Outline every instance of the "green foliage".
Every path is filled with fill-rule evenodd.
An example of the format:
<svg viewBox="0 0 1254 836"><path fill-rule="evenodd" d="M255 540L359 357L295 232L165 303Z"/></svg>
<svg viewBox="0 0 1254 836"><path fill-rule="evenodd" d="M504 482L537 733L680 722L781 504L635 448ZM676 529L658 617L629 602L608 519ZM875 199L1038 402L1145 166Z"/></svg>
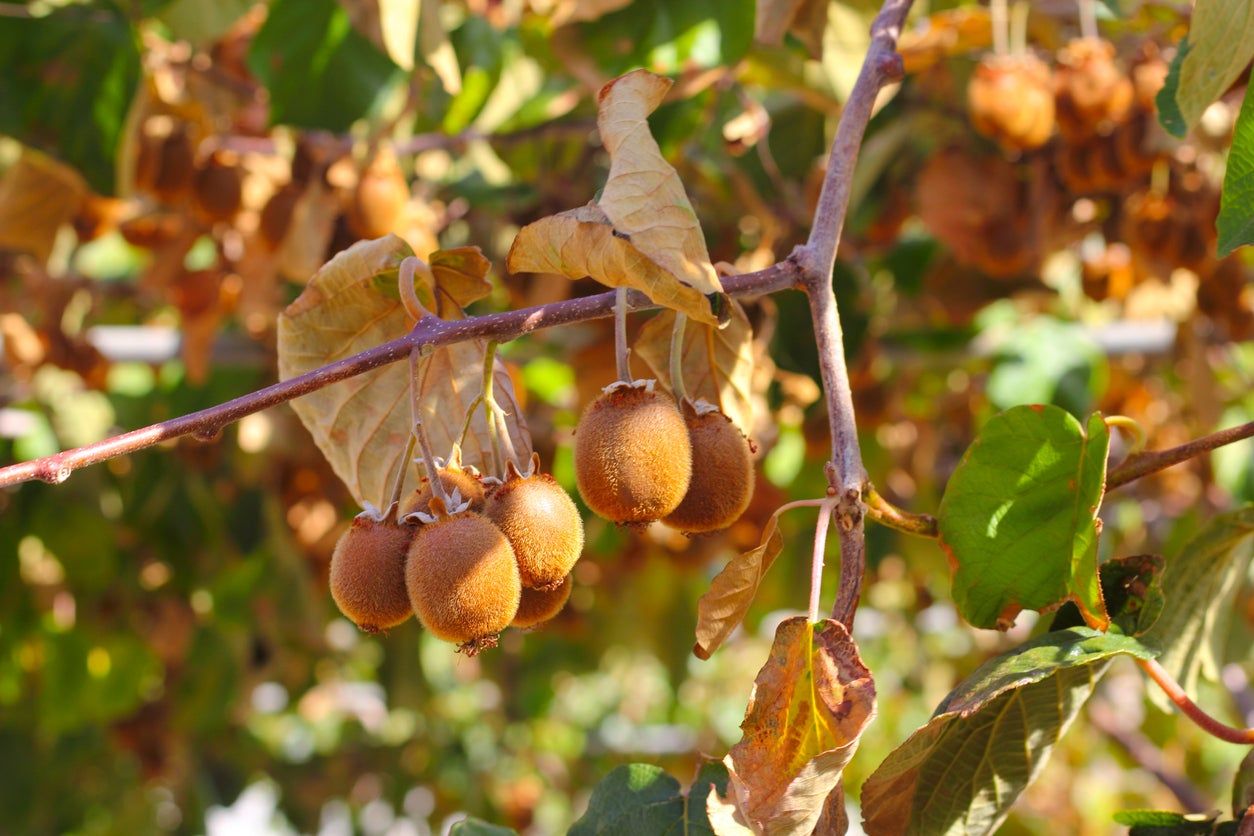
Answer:
<svg viewBox="0 0 1254 836"><path fill-rule="evenodd" d="M1247 93L1241 107L1228 157L1223 186L1221 208L1217 223L1219 232L1218 251L1220 256L1227 255L1238 247L1254 242L1254 212L1250 211L1254 203L1254 97Z"/></svg>
<svg viewBox="0 0 1254 836"><path fill-rule="evenodd" d="M46 16L30 19L0 15L0 103L0 132L18 136L28 144L48 152L75 167L98 193L113 194L115 190L115 168L129 111L140 77L140 57L136 33L123 13L113 5L104 6L71 4L59 7Z"/></svg>
<svg viewBox="0 0 1254 836"><path fill-rule="evenodd" d="M727 773L720 763L706 763L702 768L688 793L684 793L679 782L660 767L639 763L617 767L594 788L587 811L570 829L570 836L628 836L645 833L713 834L706 810L706 799L712 786L722 795L726 793Z"/></svg>
<svg viewBox="0 0 1254 836"><path fill-rule="evenodd" d="M1097 530L1094 523L1103 493L1109 432L1100 414L1091 415L1085 428L1073 417L1055 406L1018 406L991 418L969 449L945 489L938 515L941 541L955 569L953 595L960 612L973 626L1006 629L1021 609L1046 609L1068 599L1075 600L1090 623L1106 623L1097 572Z"/></svg>
<svg viewBox="0 0 1254 836"><path fill-rule="evenodd" d="M249 51L249 66L270 92L271 123L342 132L374 109L397 76L397 67L366 38L353 27L343 6L335 0L275 0Z"/></svg>

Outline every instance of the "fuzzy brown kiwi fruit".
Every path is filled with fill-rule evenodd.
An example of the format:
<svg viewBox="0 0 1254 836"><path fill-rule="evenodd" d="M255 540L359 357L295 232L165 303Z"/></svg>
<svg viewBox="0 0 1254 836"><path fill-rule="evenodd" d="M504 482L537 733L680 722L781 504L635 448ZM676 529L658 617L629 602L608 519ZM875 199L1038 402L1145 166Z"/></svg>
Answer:
<svg viewBox="0 0 1254 836"><path fill-rule="evenodd" d="M574 457L578 490L587 505L598 515L618 523L641 524L660 519L677 508L687 491L692 472L692 452L686 425L674 402L645 383L617 385L601 395L586 408L576 429Z"/></svg>
<svg viewBox="0 0 1254 836"><path fill-rule="evenodd" d="M511 624L518 611L522 587L517 563L508 540L488 519L473 511L446 514L441 500L432 501L432 519L419 527L410 544L405 569L405 580L410 602L422 625L439 638L454 643L471 655L486 647L494 646L499 633Z"/></svg>
<svg viewBox="0 0 1254 836"><path fill-rule="evenodd" d="M510 542L519 565L522 585L530 589L550 589L560 585L581 556L583 547L583 529L582 520L575 504L550 474L539 472L539 455L533 455L530 472L524 475L510 462L507 466L507 479L488 493L483 513L498 527Z"/></svg>
<svg viewBox="0 0 1254 836"><path fill-rule="evenodd" d="M744 512L752 499L754 484L752 449L748 441L732 421L719 410L703 411L685 403L684 411L692 452L692 477L687 493L678 507L662 519L663 523L686 533L700 533L720 530L734 523Z"/></svg>
<svg viewBox="0 0 1254 836"><path fill-rule="evenodd" d="M210 154L195 174L193 187L196 207L209 221L228 221L233 218L240 208L242 197L243 175L235 155L227 151L217 150Z"/></svg>
<svg viewBox="0 0 1254 836"><path fill-rule="evenodd" d="M521 593L519 607L511 626L524 629L535 627L551 620L564 608L570 597L573 586L571 575L567 575L556 587L546 590L523 588Z"/></svg>
<svg viewBox="0 0 1254 836"><path fill-rule="evenodd" d="M469 503L469 510L477 512L483 510L485 498L485 488L477 472L462 467L460 447L455 446L446 464L437 458L441 483L446 494L450 496L455 491L459 494L461 501ZM400 512L401 517L417 512L427 512L434 494L430 487L429 479L424 477L420 486L402 501Z"/></svg>
<svg viewBox="0 0 1254 836"><path fill-rule="evenodd" d="M187 130L183 125L176 125L167 136L162 139L157 147L157 157L151 185L153 193L165 203L175 204L191 186L194 173L194 147Z"/></svg>
<svg viewBox="0 0 1254 836"><path fill-rule="evenodd" d="M1052 134L1055 122L1055 107L1050 70L1045 63L1030 55L988 56L977 66L968 86L968 109L973 126L979 132L1011 150L1030 150L1044 145Z"/></svg>
<svg viewBox="0 0 1254 836"><path fill-rule="evenodd" d="M363 172L353 195L347 216L349 229L361 239L373 239L382 237L393 231L410 196L408 185L393 153L385 147L374 158Z"/></svg>
<svg viewBox="0 0 1254 836"><path fill-rule="evenodd" d="M1055 75L1056 106L1059 131L1068 139L1079 140L1097 133L1107 133L1111 125L1124 121L1133 104L1135 92L1132 82L1117 63L1115 47L1108 41L1096 38L1082 38L1071 41L1058 54L1059 67Z"/></svg>
<svg viewBox="0 0 1254 836"><path fill-rule="evenodd" d="M330 591L341 612L365 632L374 633L394 627L406 621L413 612L406 588L404 572L405 557L415 530L411 525L399 524L389 517L379 521L364 513L358 516L337 543L330 563Z"/></svg>

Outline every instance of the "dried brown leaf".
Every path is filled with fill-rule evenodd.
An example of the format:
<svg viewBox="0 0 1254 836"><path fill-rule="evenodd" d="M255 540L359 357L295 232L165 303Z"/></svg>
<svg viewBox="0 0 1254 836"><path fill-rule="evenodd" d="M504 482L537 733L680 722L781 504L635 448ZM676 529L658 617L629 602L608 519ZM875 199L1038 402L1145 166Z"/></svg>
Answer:
<svg viewBox="0 0 1254 836"><path fill-rule="evenodd" d="M707 660L743 620L765 575L782 549L783 541L778 529L778 511L767 521L759 546L747 552L732 558L713 580L709 589L698 602L698 620L696 628L696 641L692 652L699 658Z"/></svg>
<svg viewBox="0 0 1254 836"><path fill-rule="evenodd" d="M725 759L739 811L757 832L773 834L812 834L830 794L838 785L844 767L852 757L861 734L875 713L875 689L871 674L862 662L852 639L841 623L828 619L811 624L805 616L796 616L779 624L769 660L758 674L742 728L743 736Z"/></svg>
<svg viewBox="0 0 1254 836"><path fill-rule="evenodd" d="M396 292L397 267L411 251L401 239L391 235L377 240L359 242L338 255L315 274L302 294L278 317L279 375L284 380L403 335L412 327ZM291 404L336 472L359 503L369 502L381 507L385 501L410 429L408 364L402 362L388 365L295 399ZM437 347L426 359L424 384L419 396L422 417L437 454L447 454L460 431L466 408L481 391L484 343L473 341ZM511 437L519 457L530 455L530 441L506 371L499 365L494 379L497 399L510 417ZM473 421L462 451L465 463L483 467L491 459L486 423L480 410ZM446 308L460 318L460 308L450 302ZM419 291L434 299L434 288L424 287Z"/></svg>
<svg viewBox="0 0 1254 836"><path fill-rule="evenodd" d="M491 292L491 286L486 277L491 267L491 263L477 246L467 246L432 252L428 260L438 289L433 298L424 298L420 288L419 298L431 311L444 318L455 318L445 311L450 300L459 308L485 297Z"/></svg>
<svg viewBox="0 0 1254 836"><path fill-rule="evenodd" d="M822 53L822 35L826 28L828 9L828 0L758 0L755 15L755 39L764 44L776 46L782 44L785 32L791 32L805 44L811 57L818 58Z"/></svg>
<svg viewBox="0 0 1254 836"><path fill-rule="evenodd" d="M624 8L630 4L631 0L558 0L550 14L551 25L555 27L577 22L590 22L598 19L609 13Z"/></svg>
<svg viewBox="0 0 1254 836"><path fill-rule="evenodd" d="M611 81L598 94L598 127L603 143L611 157L610 173L598 203L617 231L630 237L631 244L672 275L704 294L719 293L723 289L710 260L700 224L676 171L664 158L650 131L646 118L660 105L673 82L645 70L636 70Z"/></svg>
<svg viewBox="0 0 1254 836"><path fill-rule="evenodd" d="M415 49L419 18L419 0L339 0L340 4L346 11L354 27L388 55L394 63L407 72L413 70Z"/></svg>
<svg viewBox="0 0 1254 836"><path fill-rule="evenodd" d="M686 313L696 322L716 323L708 301L699 291L682 283L618 234L605 215L594 203L533 222L520 230L506 259L507 269L511 272L558 273L574 280L589 276L611 287L625 286L640 290L659 305Z"/></svg>
<svg viewBox="0 0 1254 836"><path fill-rule="evenodd" d="M340 211L339 201L334 192L315 180L300 196L293 207L291 219L279 250L279 269L281 274L294 281L305 281L307 277L314 275L323 264L328 245L334 232L335 220Z"/></svg>
<svg viewBox="0 0 1254 836"><path fill-rule="evenodd" d="M754 429L754 408L755 352L753 329L741 305L733 300L730 306L731 317L723 329L700 323L686 325L682 350L682 367L687 395L693 399L703 399L717 406L746 435ZM634 344L633 351L644 360L660 384L667 390L671 389L669 361L671 336L676 316L673 311L663 311L644 325Z"/></svg>
<svg viewBox="0 0 1254 836"><path fill-rule="evenodd" d="M456 53L449 39L448 34L440 18L440 0L421 0L420 15L418 27L418 46L423 59L439 78L444 89L450 96L455 96L462 91L462 78Z"/></svg>
<svg viewBox="0 0 1254 836"><path fill-rule="evenodd" d="M49 258L60 226L70 221L87 195L87 184L74 170L46 155L26 150L0 181L0 248L32 253L42 263Z"/></svg>

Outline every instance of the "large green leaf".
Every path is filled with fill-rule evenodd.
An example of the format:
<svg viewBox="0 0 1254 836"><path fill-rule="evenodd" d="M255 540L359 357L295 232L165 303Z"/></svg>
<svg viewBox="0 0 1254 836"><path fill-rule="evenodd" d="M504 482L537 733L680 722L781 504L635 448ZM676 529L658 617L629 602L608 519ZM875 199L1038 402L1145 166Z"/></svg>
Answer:
<svg viewBox="0 0 1254 836"><path fill-rule="evenodd" d="M1217 674L1215 642L1216 622L1232 594L1238 579L1244 575L1254 552L1254 505L1247 506L1210 520L1167 564L1162 578L1167 602L1156 623L1141 639L1160 653L1158 661L1190 694L1196 694L1199 675L1203 671L1213 679ZM1158 689L1149 689L1150 696L1163 710L1171 711L1170 704Z"/></svg>
<svg viewBox="0 0 1254 836"><path fill-rule="evenodd" d="M1218 232L1218 254L1223 257L1238 247L1254 242L1254 96L1250 96L1247 90L1240 112L1228 158L1221 199L1221 207L1217 222Z"/></svg>
<svg viewBox="0 0 1254 836"><path fill-rule="evenodd" d="M1030 783L1089 695L1110 658L1123 653L1146 659L1154 654L1134 638L1077 627L1044 635L982 665L942 701L932 719L889 755L862 787L861 802L867 834L978 834L990 832L1002 821L1019 793Z"/></svg>
<svg viewBox="0 0 1254 836"><path fill-rule="evenodd" d="M991 418L974 441L947 485L939 510L940 542L954 567L953 596L962 616L976 627L1007 629L1022 609L1045 610L1074 599L1089 624L1104 627L1108 622L1097 573L1097 513L1103 493L1110 433L1099 413L1089 417L1086 430L1073 416L1055 406L1032 405L1012 408Z"/></svg>
<svg viewBox="0 0 1254 836"><path fill-rule="evenodd" d="M1157 101L1162 125L1173 134L1182 138L1201 116L1205 109L1231 86L1254 57L1254 6L1246 0L1197 0L1194 8L1188 37L1181 45Z"/></svg>
<svg viewBox="0 0 1254 836"><path fill-rule="evenodd" d="M335 0L276 0L271 6L265 23L254 39L248 57L249 66L269 90L272 123L342 132L372 110L397 74L396 66L352 25L346 10Z"/></svg>
<svg viewBox="0 0 1254 836"><path fill-rule="evenodd" d="M659 766L638 763L617 767L594 788L586 812L570 829L569 836L605 836L642 834L709 834L713 836L706 809L706 802L712 786L722 793L726 793L727 773L720 763L707 763L703 765L689 793L684 793L679 782Z"/></svg>
<svg viewBox="0 0 1254 836"><path fill-rule="evenodd" d="M30 19L0 16L0 114L0 131L45 151L78 169L97 192L112 195L115 190L115 164L129 109L140 77L140 57L135 33L125 16L111 5L66 5L43 17Z"/></svg>

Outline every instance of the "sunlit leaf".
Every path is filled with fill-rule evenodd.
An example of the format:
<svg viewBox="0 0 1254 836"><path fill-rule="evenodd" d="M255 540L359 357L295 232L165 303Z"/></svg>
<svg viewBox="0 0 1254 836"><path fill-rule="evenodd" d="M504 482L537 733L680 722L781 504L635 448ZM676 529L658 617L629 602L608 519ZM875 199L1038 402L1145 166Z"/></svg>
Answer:
<svg viewBox="0 0 1254 836"><path fill-rule="evenodd" d="M659 305L687 313L692 320L708 323L716 322L706 298L698 291L679 281L618 234L595 203L530 223L520 231L507 256L507 269L511 272L541 272L554 273L574 279L590 276L611 287L631 287L643 292Z"/></svg>
<svg viewBox="0 0 1254 836"><path fill-rule="evenodd" d="M1022 609L1046 610L1074 599L1089 624L1104 628L1109 621L1102 598L1097 569L1097 515L1104 489L1109 432L1100 414L1090 416L1086 429L1064 410L1053 406L1033 405L1012 408L991 418L966 453L946 487L938 515L941 544L954 568L953 595L960 612L975 627L1007 629Z"/></svg>
<svg viewBox="0 0 1254 836"><path fill-rule="evenodd" d="M758 0L755 11L755 40L768 45L780 45L786 33L791 31L804 42L814 58L821 54L820 38L826 27L829 0Z"/></svg>
<svg viewBox="0 0 1254 836"><path fill-rule="evenodd" d="M743 620L765 575L783 548L783 541L778 529L778 512L767 521L760 543L756 548L732 558L712 581L709 589L698 602L698 618L693 652L698 658L707 659L727 638Z"/></svg>
<svg viewBox="0 0 1254 836"><path fill-rule="evenodd" d="M1221 207L1217 222L1219 235L1218 244L1218 256L1225 256L1237 248L1254 242L1254 214L1249 210L1254 204L1254 96L1249 95L1248 88L1240 110L1227 160L1221 198Z"/></svg>
<svg viewBox="0 0 1254 836"><path fill-rule="evenodd" d="M252 0L175 0L161 9L158 17L169 29L173 38L185 40L198 46L208 45L222 36L256 4Z"/></svg>
<svg viewBox="0 0 1254 836"><path fill-rule="evenodd" d="M1213 679L1219 675L1215 644L1223 638L1217 634L1216 626L1240 579L1244 577L1254 553L1254 504L1213 518L1175 555L1168 559L1163 575L1166 602L1162 613L1155 624L1141 639L1160 652L1158 662L1191 694L1196 694L1199 677L1202 673ZM1158 689L1149 689L1150 696L1163 710L1172 711L1171 704Z"/></svg>
<svg viewBox="0 0 1254 836"><path fill-rule="evenodd" d="M1193 10L1188 37L1181 45L1166 82L1157 99L1162 124L1174 135L1181 137L1200 119L1205 109L1230 87L1254 58L1254 6L1244 0L1198 0Z"/></svg>
<svg viewBox="0 0 1254 836"><path fill-rule="evenodd" d="M742 307L733 299L729 323L723 329L700 323L688 323L685 329L682 350L684 383L688 396L694 400L701 398L719 407L743 433L750 433L754 427L753 394L755 348L753 330ZM670 391L670 342L676 314L671 311L663 311L645 324L634 343L633 352L645 361L653 375L666 391Z"/></svg>
<svg viewBox="0 0 1254 836"><path fill-rule="evenodd" d="M4 174L0 182L0 248L31 253L42 263L48 259L60 228L72 218L86 195L87 189L85 182L75 171L51 158L37 152L26 151Z"/></svg>
<svg viewBox="0 0 1254 836"><path fill-rule="evenodd" d="M453 824L449 830L449 836L512 836L518 832L510 828L489 823L475 817L469 817Z"/></svg>
<svg viewBox="0 0 1254 836"><path fill-rule="evenodd" d="M421 0L418 36L418 47L423 59L440 80L445 91L451 95L457 95L462 89L461 69L447 33L440 19L440 0Z"/></svg>
<svg viewBox="0 0 1254 836"><path fill-rule="evenodd" d="M663 158L646 120L660 104L673 83L668 79L639 69L610 82L598 94L598 127L601 139L612 159L609 176L598 203L618 233L627 235L632 245L675 277L706 295L723 290L709 258L700 224L676 170Z"/></svg>
<svg viewBox="0 0 1254 836"><path fill-rule="evenodd" d="M861 802L866 832L872 836L904 834L984 834L998 827L1019 794L1037 774L1054 746L1089 696L1108 659L1121 653L1148 659L1155 654L1134 638L1077 627L1048 633L982 665L943 700L931 720L889 755L862 787Z"/></svg>
<svg viewBox="0 0 1254 836"><path fill-rule="evenodd" d="M726 757L732 791L741 814L756 829L774 834L810 834L822 813L827 797L839 783L843 769L855 752L860 736L875 713L875 687L869 670L862 663L853 640L841 624L828 619L811 624L805 616L785 619L778 627L769 660L759 672L742 727L743 736Z"/></svg>
<svg viewBox="0 0 1254 836"><path fill-rule="evenodd" d="M362 241L338 255L312 278L304 292L279 318L279 376L286 379L406 334L411 325L396 291L397 267L410 252L408 246L394 235L372 241ZM359 503L384 505L410 430L409 365L400 361L296 399L291 404L336 472ZM481 390L484 344L476 340L438 347L425 359L426 373L419 400L423 420L437 455L446 455L458 437L465 412ZM494 379L497 400L510 416L511 437L519 457L530 456L530 441L507 374L499 364ZM477 411L463 446L463 461L488 471L490 441L482 411ZM445 309L452 319L463 315L451 300ZM436 288L420 288L420 295L434 300ZM463 289L447 293L450 299L466 297ZM460 283L465 274L451 273Z"/></svg>

